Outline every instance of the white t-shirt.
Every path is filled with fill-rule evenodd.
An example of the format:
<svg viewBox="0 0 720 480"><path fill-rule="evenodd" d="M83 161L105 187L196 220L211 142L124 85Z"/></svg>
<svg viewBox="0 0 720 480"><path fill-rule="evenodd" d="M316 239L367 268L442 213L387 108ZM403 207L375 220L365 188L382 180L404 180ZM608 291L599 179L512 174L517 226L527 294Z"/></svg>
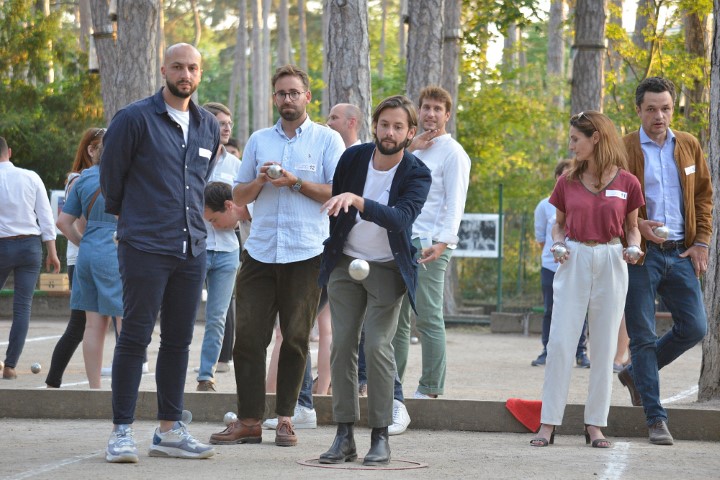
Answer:
<svg viewBox="0 0 720 480"><path fill-rule="evenodd" d="M189 110L184 112L173 108L166 103L166 107L169 115L180 125L183 132L184 140L187 145L189 126Z"/></svg>
<svg viewBox="0 0 720 480"><path fill-rule="evenodd" d="M370 261L385 262L393 259L392 251L390 247L386 229L374 223L363 220L358 212L356 219L356 223L348 235L343 252L349 256ZM388 204L391 185L398 167L399 163L389 170L385 171L379 171L373 168L373 159L370 158L367 175L363 193L363 197L377 202L384 205Z"/></svg>

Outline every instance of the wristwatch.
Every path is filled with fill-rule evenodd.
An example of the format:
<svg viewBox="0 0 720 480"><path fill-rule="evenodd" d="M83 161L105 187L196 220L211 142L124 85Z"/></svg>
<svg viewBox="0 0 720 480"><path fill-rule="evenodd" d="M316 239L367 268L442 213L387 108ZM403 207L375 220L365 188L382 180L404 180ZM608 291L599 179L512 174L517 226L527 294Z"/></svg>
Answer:
<svg viewBox="0 0 720 480"><path fill-rule="evenodd" d="M300 192L302 185L302 179L298 177L296 183L291 187L294 192Z"/></svg>

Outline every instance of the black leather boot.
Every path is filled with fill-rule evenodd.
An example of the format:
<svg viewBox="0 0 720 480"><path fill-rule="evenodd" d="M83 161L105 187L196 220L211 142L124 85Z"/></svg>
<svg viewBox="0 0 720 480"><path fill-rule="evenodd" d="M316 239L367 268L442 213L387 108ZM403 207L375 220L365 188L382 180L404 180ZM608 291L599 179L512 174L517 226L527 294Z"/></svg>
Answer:
<svg viewBox="0 0 720 480"><path fill-rule="evenodd" d="M336 436L329 450L319 457L319 463L324 464L336 464L353 461L357 459L357 455L353 432L353 423L338 423Z"/></svg>
<svg viewBox="0 0 720 480"><path fill-rule="evenodd" d="M371 446L369 451L364 458L363 463L364 466L379 466L388 465L390 461L390 450L388 438L388 427L381 428L373 428L371 434Z"/></svg>

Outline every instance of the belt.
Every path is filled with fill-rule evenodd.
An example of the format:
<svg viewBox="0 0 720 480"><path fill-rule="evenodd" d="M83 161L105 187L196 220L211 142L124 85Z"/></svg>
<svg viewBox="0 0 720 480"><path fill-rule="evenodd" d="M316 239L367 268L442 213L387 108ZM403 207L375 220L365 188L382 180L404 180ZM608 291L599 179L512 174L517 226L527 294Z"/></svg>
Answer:
<svg viewBox="0 0 720 480"><path fill-rule="evenodd" d="M1 237L0 240L13 240L29 238L33 237L37 237L39 235L15 235L17 236Z"/></svg>
<svg viewBox="0 0 720 480"><path fill-rule="evenodd" d="M619 244L621 243L620 238L616 237L607 242L589 241L582 241L573 239L569 239L569 240L589 246L593 247L595 246L609 244Z"/></svg>
<svg viewBox="0 0 720 480"><path fill-rule="evenodd" d="M652 242L647 242L648 244L657 248L663 251L670 250L685 248L685 243L683 239L678 241L665 241L661 244L657 244Z"/></svg>

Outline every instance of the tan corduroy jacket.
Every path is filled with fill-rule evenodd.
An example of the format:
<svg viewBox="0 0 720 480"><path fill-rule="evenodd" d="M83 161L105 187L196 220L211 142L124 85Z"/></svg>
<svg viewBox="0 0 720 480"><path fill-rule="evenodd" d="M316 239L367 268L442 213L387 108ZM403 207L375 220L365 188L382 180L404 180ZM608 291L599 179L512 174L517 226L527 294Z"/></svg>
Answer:
<svg viewBox="0 0 720 480"><path fill-rule="evenodd" d="M674 154L683 193L685 226L685 246L690 247L697 241L709 246L712 232L712 184L706 159L699 142L693 135L685 132L673 130L676 139ZM639 130L622 137L628 153L629 170L637 177L645 194L644 177L644 159L639 136ZM639 210L638 215L639 219L647 219L647 209L643 205ZM646 251L645 239L641 239L641 250ZM687 172L694 166L694 173Z"/></svg>

